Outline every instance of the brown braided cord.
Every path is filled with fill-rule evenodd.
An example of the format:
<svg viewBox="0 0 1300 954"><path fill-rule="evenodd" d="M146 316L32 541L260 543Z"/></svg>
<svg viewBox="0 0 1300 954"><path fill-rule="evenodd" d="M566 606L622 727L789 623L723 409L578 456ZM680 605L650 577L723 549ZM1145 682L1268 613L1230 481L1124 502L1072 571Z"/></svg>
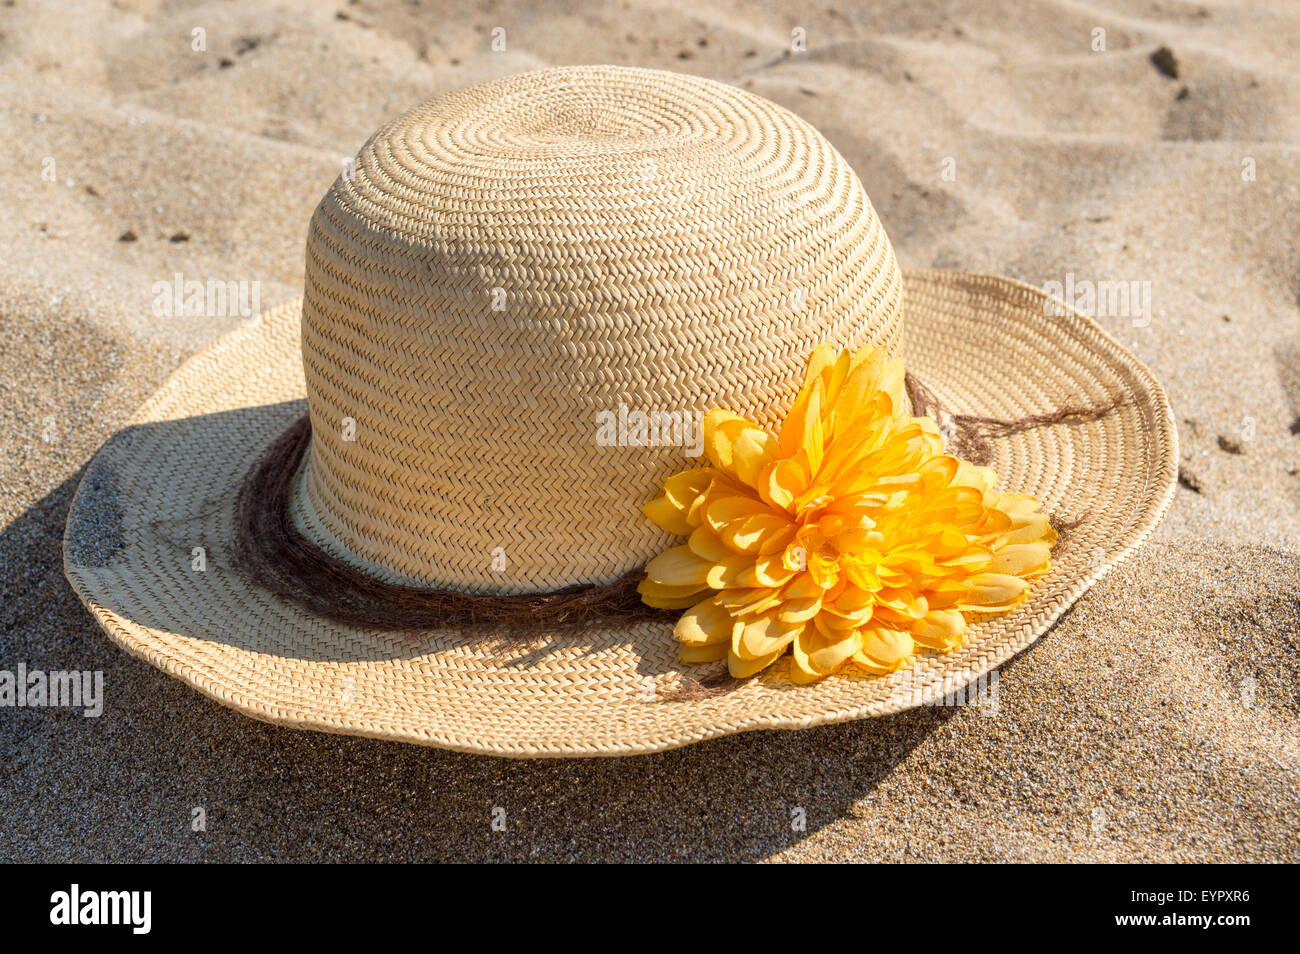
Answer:
<svg viewBox="0 0 1300 954"><path fill-rule="evenodd" d="M672 621L678 613L645 606L636 589L645 572L640 566L605 584L576 584L556 590L521 594L476 593L443 588L410 586L379 579L329 554L294 526L289 509L290 488L312 438L310 416L302 414L272 443L246 476L238 496L234 563L257 585L315 615L340 624L397 632L455 629L470 637L483 635L519 639L541 634L589 629L615 622ZM1115 409L1115 402L1098 406L1067 406L1057 411L1007 420L967 415L946 415L931 391L909 372L905 380L915 413L959 421L958 443L948 451L970 460L973 453L988 457L987 438L1054 423L1093 420ZM1085 519L1086 513L1069 522L1052 517L1058 531L1070 531Z"/></svg>
<svg viewBox="0 0 1300 954"><path fill-rule="evenodd" d="M1085 405L1068 403L1053 411L1031 414L1011 419L946 412L932 392L910 371L905 376L905 384L914 414L933 418L945 434L947 453L982 466L988 465L994 457L989 438L1004 437L1032 428L1061 423L1083 423L1105 416L1127 403L1126 399L1117 398L1102 403ZM1077 525L1078 520L1059 524L1068 528Z"/></svg>
<svg viewBox="0 0 1300 954"><path fill-rule="evenodd" d="M312 437L310 419L305 413L277 438L248 473L237 500L236 564L257 585L313 614L340 624L398 632L451 628L470 636L489 635L514 639L546 633L589 628L615 621L626 623L673 619L678 614L646 606L636 590L643 573L640 567L606 584L578 584L545 593L501 595L402 585L375 578L325 552L295 527L288 513L289 488Z"/></svg>

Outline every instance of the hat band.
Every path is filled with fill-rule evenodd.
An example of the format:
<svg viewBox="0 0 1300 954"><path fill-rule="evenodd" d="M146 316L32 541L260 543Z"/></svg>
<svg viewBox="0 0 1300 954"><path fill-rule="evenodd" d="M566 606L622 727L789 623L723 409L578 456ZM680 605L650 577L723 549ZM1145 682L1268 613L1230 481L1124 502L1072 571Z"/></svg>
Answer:
<svg viewBox="0 0 1300 954"><path fill-rule="evenodd" d="M288 505L291 486L311 440L310 414L304 413L269 446L246 476L237 498L237 522L234 546L235 565L258 586L312 614L343 625L387 631L455 630L471 635L531 636L546 632L583 630L621 623L675 621L680 612L648 606L637 591L646 569L640 566L605 584L574 584L557 590L519 594L488 594L412 586L380 580L326 552L293 524ZM948 424L951 451L976 463L987 463L992 454L988 439L1043 425L1096 419L1117 409L1122 400L1094 406L1069 405L1048 413L1009 420L945 413L934 395L910 372L904 382L915 412Z"/></svg>
<svg viewBox="0 0 1300 954"><path fill-rule="evenodd" d="M288 507L291 486L311 440L310 414L304 413L269 446L246 476L238 496L234 553L236 566L260 587L308 612L340 624L387 631L455 630L482 635L534 635L538 633L591 628L612 623L671 621L679 614L646 606L636 589L645 572L640 566L606 584L576 584L552 591L501 595L419 587L379 580L326 552L294 526Z"/></svg>

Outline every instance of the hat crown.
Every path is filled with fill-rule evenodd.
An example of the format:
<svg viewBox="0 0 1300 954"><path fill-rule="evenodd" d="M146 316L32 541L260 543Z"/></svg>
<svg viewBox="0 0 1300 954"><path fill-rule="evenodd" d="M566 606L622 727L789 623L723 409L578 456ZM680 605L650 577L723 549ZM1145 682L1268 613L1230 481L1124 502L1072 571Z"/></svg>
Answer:
<svg viewBox="0 0 1300 954"><path fill-rule="evenodd" d="M302 349L313 431L311 454L293 498L294 519L326 550L385 579L475 591L522 592L611 579L646 561L673 541L639 513L668 475L698 464L698 419L720 406L775 428L801 383L805 359L816 344L901 346L903 285L889 242L854 172L822 136L793 114L743 90L689 76L631 68L577 66L524 74L437 98L405 114L373 136L316 208L307 243Z"/></svg>

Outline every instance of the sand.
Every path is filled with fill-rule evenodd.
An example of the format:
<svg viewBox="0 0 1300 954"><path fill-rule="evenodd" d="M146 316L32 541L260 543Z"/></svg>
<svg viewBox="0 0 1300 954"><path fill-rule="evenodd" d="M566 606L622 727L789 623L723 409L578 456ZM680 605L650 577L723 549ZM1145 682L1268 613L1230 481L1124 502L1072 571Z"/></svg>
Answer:
<svg viewBox="0 0 1300 954"><path fill-rule="evenodd" d="M0 10L0 151L9 170L0 218L0 668L103 669L109 706L98 720L69 711L0 709L0 857L9 860L1300 860L1300 307L1300 15L1281 0L1268 4L897 3L789 10L779 4L667 1L652 7L498 3L466 15L459 4L392 2L178 4L124 0L111 4L8 0ZM88 458L178 362L241 319L155 317L153 285L176 275L259 282L263 308L301 292L303 240L310 211L343 162L379 123L433 94L527 68L585 61L679 68L745 86L804 114L846 155L863 180L904 264L1002 272L1035 284L1113 280L1149 283L1150 311L1097 317L1165 382L1180 423L1185 481L1154 540L1089 594L1038 644L999 674L996 711L949 707L797 733L755 733L637 758L530 764L268 727L227 711L113 647L64 582L58 546L72 490ZM793 28L806 31L807 52L788 52ZM494 27L506 29L506 51L490 50ZM1095 28L1106 30L1106 51L1091 50ZM191 50L194 28L205 29L206 50ZM203 808L207 830L192 831L194 808Z"/></svg>

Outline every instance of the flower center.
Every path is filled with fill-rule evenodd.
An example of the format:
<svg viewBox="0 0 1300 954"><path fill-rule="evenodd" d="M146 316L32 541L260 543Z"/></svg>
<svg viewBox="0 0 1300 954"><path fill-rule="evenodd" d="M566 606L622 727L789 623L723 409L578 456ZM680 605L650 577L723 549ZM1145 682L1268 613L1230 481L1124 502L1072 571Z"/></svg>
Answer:
<svg viewBox="0 0 1300 954"><path fill-rule="evenodd" d="M783 556L784 565L791 570L806 571L822 590L831 590L843 581L870 592L878 591L883 585L877 572L883 557L881 550L884 540L880 533L862 526L845 527L842 517L827 514L820 519L806 521L801 525Z"/></svg>

